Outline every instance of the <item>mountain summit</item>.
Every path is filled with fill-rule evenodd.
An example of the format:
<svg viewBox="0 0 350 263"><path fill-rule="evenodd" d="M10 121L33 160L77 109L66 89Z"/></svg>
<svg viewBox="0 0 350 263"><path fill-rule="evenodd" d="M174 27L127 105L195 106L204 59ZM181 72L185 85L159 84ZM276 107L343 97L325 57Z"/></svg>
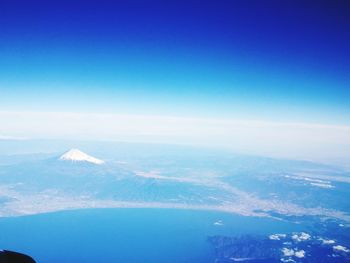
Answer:
<svg viewBox="0 0 350 263"><path fill-rule="evenodd" d="M97 164L103 164L104 162L104 161L91 156L77 149L71 149L62 155L59 159L60 160L76 162L87 162Z"/></svg>

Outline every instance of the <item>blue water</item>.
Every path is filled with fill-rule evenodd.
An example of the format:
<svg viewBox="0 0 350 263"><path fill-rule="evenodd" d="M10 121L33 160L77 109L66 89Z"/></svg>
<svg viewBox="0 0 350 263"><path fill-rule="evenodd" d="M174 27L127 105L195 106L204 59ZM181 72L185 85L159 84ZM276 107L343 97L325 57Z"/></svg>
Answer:
<svg viewBox="0 0 350 263"><path fill-rule="evenodd" d="M265 218L245 217L231 214L215 212L174 209L89 209L82 210L68 211L12 218L0 218L0 248L26 253L34 257L38 263L102 262L155 263L165 262L170 263L194 262L209 263L214 262L214 249L207 240L208 235L266 234L279 233L302 230L300 225ZM218 220L222 220L223 226L213 225Z"/></svg>

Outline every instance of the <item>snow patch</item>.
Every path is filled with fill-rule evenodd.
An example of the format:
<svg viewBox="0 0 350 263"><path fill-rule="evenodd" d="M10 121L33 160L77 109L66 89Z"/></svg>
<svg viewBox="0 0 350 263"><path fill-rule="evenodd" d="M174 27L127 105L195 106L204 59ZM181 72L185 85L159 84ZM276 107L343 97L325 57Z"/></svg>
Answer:
<svg viewBox="0 0 350 263"><path fill-rule="evenodd" d="M72 149L62 155L59 159L59 160L77 162L88 162L100 165L104 163L104 161L91 156L77 149Z"/></svg>

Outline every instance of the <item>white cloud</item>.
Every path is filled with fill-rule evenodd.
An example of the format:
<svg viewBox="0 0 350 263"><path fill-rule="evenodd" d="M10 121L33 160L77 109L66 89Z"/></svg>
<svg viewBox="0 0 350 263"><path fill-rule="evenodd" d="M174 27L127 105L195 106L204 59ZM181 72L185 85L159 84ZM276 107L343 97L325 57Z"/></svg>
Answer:
<svg viewBox="0 0 350 263"><path fill-rule="evenodd" d="M333 246L333 250L338 251L346 252L346 253L350 252L350 250L345 247L340 245L335 245L337 246Z"/></svg>
<svg viewBox="0 0 350 263"><path fill-rule="evenodd" d="M281 250L284 256L286 257L290 257L294 256L298 258L302 258L305 257L305 251L303 250L296 250L285 248L284 248ZM284 262L286 262L285 260Z"/></svg>
<svg viewBox="0 0 350 263"><path fill-rule="evenodd" d="M315 186L322 188L330 189L335 187L334 186L330 184L316 183L310 183L310 185Z"/></svg>
<svg viewBox="0 0 350 263"><path fill-rule="evenodd" d="M293 249L283 248L282 251L283 255L286 256L294 256L294 250Z"/></svg>
<svg viewBox="0 0 350 263"><path fill-rule="evenodd" d="M292 235L292 239L297 242L305 241L310 239L312 237L308 234L303 232L302 231L299 235L297 234Z"/></svg>
<svg viewBox="0 0 350 263"><path fill-rule="evenodd" d="M286 175L283 177L290 179L296 180L305 181L309 182L311 186L315 186L317 187L330 189L328 188L334 188L330 181L326 181L318 179L310 178L299 176L294 176Z"/></svg>
<svg viewBox="0 0 350 263"><path fill-rule="evenodd" d="M224 225L222 221L223 220L219 220L213 223L215 224L212 225L219 226L223 226Z"/></svg>
<svg viewBox="0 0 350 263"><path fill-rule="evenodd" d="M286 236L286 234L273 234L269 236L269 239L274 240L281 240L281 238L285 238Z"/></svg>
<svg viewBox="0 0 350 263"><path fill-rule="evenodd" d="M330 240L332 239L329 240L321 238L319 239L323 242L321 243L325 245L334 244L335 242L335 240Z"/></svg>
<svg viewBox="0 0 350 263"><path fill-rule="evenodd" d="M295 257L300 258L306 257L305 256L305 251L303 250L299 250L301 251L295 251L294 255L295 253Z"/></svg>
<svg viewBox="0 0 350 263"><path fill-rule="evenodd" d="M286 258L288 259L281 258L281 260L279 261L287 263L288 262L296 262L292 259L290 258Z"/></svg>
<svg viewBox="0 0 350 263"><path fill-rule="evenodd" d="M20 137L12 136L4 135L0 134L0 140L26 140L26 138L24 137Z"/></svg>

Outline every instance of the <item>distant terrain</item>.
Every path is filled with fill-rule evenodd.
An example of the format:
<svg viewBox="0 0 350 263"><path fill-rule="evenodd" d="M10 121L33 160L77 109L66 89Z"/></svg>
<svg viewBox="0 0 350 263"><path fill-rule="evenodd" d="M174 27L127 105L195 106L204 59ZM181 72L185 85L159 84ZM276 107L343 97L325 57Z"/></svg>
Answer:
<svg viewBox="0 0 350 263"><path fill-rule="evenodd" d="M200 241L211 245L217 263L248 261L253 262L348 262L350 253L350 237L347 231L350 227L350 172L340 167L304 161L277 159L237 154L227 151L167 146L163 146L156 150L151 147L144 147L129 149L125 144L123 149L100 151L76 149L61 151L0 155L0 217L7 218L68 210L83 210L89 208L153 208L193 211L195 216L195 210L210 211L216 215L210 220L202 218L213 230L202 229ZM257 223L249 223L250 231L246 230L241 233L232 230L243 226L246 219L231 222L223 216L222 212L242 218L253 218ZM263 235L252 226L264 228L263 219L271 220ZM283 231L278 227L278 223L289 224ZM134 231L128 222L124 222L126 229ZM164 210L164 215L171 213ZM162 224L170 224L166 220ZM9 244L3 240L3 244Z"/></svg>
<svg viewBox="0 0 350 263"><path fill-rule="evenodd" d="M349 222L350 175L348 171L332 166L302 161L284 160L234 154L225 152L215 153L197 151L167 152L161 155L134 154L103 159L76 149L64 152L41 155L26 155L21 159L21 155L13 155L13 163L8 162L9 156L0 157L0 201L2 205L0 211L0 216L14 216L41 213L68 209L112 207L145 207L186 208L232 212L244 215L281 217L286 216L319 216L323 218L332 218ZM5 159L1 165L1 158Z"/></svg>

